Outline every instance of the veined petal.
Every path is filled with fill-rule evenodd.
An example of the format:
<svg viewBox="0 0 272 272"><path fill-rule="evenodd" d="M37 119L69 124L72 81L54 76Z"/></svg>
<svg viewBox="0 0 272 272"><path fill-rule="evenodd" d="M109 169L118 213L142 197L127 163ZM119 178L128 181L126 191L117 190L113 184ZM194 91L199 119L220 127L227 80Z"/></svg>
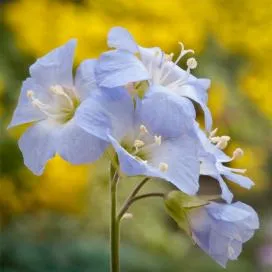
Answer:
<svg viewBox="0 0 272 272"><path fill-rule="evenodd" d="M46 55L38 59L34 64L30 66L30 74L33 79L42 86L48 88L54 85L62 85L68 87L72 87L73 85L72 67L73 67L74 52L76 45L76 40L71 40L64 45L53 50Z"/></svg>
<svg viewBox="0 0 272 272"><path fill-rule="evenodd" d="M59 140L57 146L57 151L65 160L75 164L89 163L97 160L101 156L108 145L108 143L90 134L78 126L76 124L74 119L73 119L60 129L58 136Z"/></svg>
<svg viewBox="0 0 272 272"><path fill-rule="evenodd" d="M19 147L23 155L25 165L36 175L42 175L46 162L55 155L56 151L56 137L57 137L55 133L58 126L47 120L39 122L28 129L22 136L19 140Z"/></svg>
<svg viewBox="0 0 272 272"><path fill-rule="evenodd" d="M219 264L225 268L228 260L236 260L240 254L242 249L242 245L246 240L244 234L250 232L252 238L255 230L259 227L258 222L258 217L255 211L249 206L243 203L239 202L232 204L222 204L211 202L210 204L197 209L193 209L188 213L193 235L193 238L199 246Z"/></svg>
<svg viewBox="0 0 272 272"><path fill-rule="evenodd" d="M108 38L107 42L109 47L123 50L126 50L132 53L137 53L139 50L137 45L131 34L124 28L122 27L114 27L109 31L108 36Z"/></svg>
<svg viewBox="0 0 272 272"><path fill-rule="evenodd" d="M110 51L105 53L101 55L98 61L96 68L96 77L98 85L102 87L113 88L113 87L124 86L129 83L134 82L150 79L148 72L143 64L136 56L129 52L124 50L118 50L116 51Z"/></svg>
<svg viewBox="0 0 272 272"><path fill-rule="evenodd" d="M133 125L133 113L134 107L133 102L131 98L125 89L121 88L116 88L114 89L106 89L100 90L96 92L90 97L83 102L77 110L75 114L75 120L78 125L89 133L106 141L108 141L107 133L110 133L118 139L124 136L127 132Z"/></svg>
<svg viewBox="0 0 272 272"><path fill-rule="evenodd" d="M82 101L89 97L91 93L92 92L98 89L96 82L95 75L95 66L97 62L98 61L94 59L90 59L82 62L77 69L75 79L75 88L77 92L79 95L81 101Z"/></svg>
<svg viewBox="0 0 272 272"><path fill-rule="evenodd" d="M155 134L160 135L164 137L177 137L191 129L193 125L193 121L195 116L195 111L193 106L190 101L185 98L180 97L170 92L165 88L161 86L153 86L148 90L146 95L142 101L140 107L138 111L143 124L147 126L149 130Z"/></svg>
<svg viewBox="0 0 272 272"><path fill-rule="evenodd" d="M198 156L198 139L193 135L183 135L177 138L165 140L162 141L161 145L156 147L152 149L150 161L152 164L158 167L160 163L165 163L169 166L165 174L165 179L175 185L179 189L184 192L190 195L194 195L198 191L199 187L199 178L200 164Z"/></svg>
<svg viewBox="0 0 272 272"><path fill-rule="evenodd" d="M233 203L233 207L234 206L237 208L242 209L246 211L251 215L246 218L248 219L244 221L244 224L248 227L252 229L258 229L260 226L259 219L257 214L255 210L250 206L242 202L238 201L238 202Z"/></svg>
<svg viewBox="0 0 272 272"><path fill-rule="evenodd" d="M32 104L27 95L28 90L35 90L36 95L37 97L42 99L43 100L48 100L48 97L45 90L40 85L36 84L34 80L30 78L27 78L23 83L18 103L13 115L12 120L8 127L9 128L22 124L41 120L46 118L46 117L42 112L32 105Z"/></svg>

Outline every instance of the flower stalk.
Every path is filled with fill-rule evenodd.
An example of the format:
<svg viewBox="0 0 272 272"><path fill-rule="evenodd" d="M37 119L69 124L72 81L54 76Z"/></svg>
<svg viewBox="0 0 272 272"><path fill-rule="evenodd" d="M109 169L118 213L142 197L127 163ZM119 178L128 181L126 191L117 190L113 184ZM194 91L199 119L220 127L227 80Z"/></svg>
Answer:
<svg viewBox="0 0 272 272"><path fill-rule="evenodd" d="M111 164L110 171L110 192L111 206L110 233L111 257L110 261L111 265L111 272L119 272L120 267L119 262L119 238L120 240L119 233L119 222L117 219L116 213L117 207L117 186L119 178L118 169L113 170L115 169L114 168Z"/></svg>

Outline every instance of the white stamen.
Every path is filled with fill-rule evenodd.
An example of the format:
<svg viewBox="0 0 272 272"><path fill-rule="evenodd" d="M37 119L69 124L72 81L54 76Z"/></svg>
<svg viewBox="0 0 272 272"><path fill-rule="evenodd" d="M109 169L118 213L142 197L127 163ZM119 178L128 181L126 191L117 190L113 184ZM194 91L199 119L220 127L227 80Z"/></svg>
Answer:
<svg viewBox="0 0 272 272"><path fill-rule="evenodd" d="M162 141L161 138L161 136L156 136L155 134L154 138L155 144L159 145L160 146Z"/></svg>
<svg viewBox="0 0 272 272"><path fill-rule="evenodd" d="M159 169L163 172L166 172L168 169L168 164L163 162L162 161L159 165Z"/></svg>
<svg viewBox="0 0 272 272"><path fill-rule="evenodd" d="M189 58L187 61L187 65L189 70L194 69L197 67L197 63L196 59L192 57L193 58Z"/></svg>
<svg viewBox="0 0 272 272"><path fill-rule="evenodd" d="M210 138L214 137L216 134L218 130L218 128L215 128L214 130L210 132L209 137Z"/></svg>
<svg viewBox="0 0 272 272"><path fill-rule="evenodd" d="M234 161L234 159L238 159L242 157L244 155L244 151L240 148L238 148L234 150L232 158Z"/></svg>
<svg viewBox="0 0 272 272"><path fill-rule="evenodd" d="M147 129L144 125L140 125L140 132L143 134L148 134L148 130Z"/></svg>
<svg viewBox="0 0 272 272"><path fill-rule="evenodd" d="M69 95L66 94L68 93L66 93L61 85L55 85L53 86L52 87L51 85L50 90L57 95L64 96L67 100L71 107L74 108L74 104L72 100Z"/></svg>
<svg viewBox="0 0 272 272"><path fill-rule="evenodd" d="M184 56L189 53L193 53L194 55L194 50L190 49L186 50L185 51L183 43L179 42L180 47L181 45L181 50L179 55L175 61L175 62L172 63L165 74L160 80L161 85L166 79L171 72L171 70L173 67L174 66L178 64L178 63L182 58ZM187 71L187 74L186 79L187 79L189 75L189 71ZM172 52L171 54L170 54L172 57L173 59ZM162 69L163 71L164 67L164 65ZM161 74L163 74L162 71ZM184 81L184 79L181 80ZM194 68L189 68L192 69Z"/></svg>
<svg viewBox="0 0 272 272"><path fill-rule="evenodd" d="M35 94L34 91L30 90L27 91L27 96L31 102L32 105L38 108L47 115L48 115L47 109L48 110L50 109L49 105L42 103L39 99L35 98Z"/></svg>
<svg viewBox="0 0 272 272"><path fill-rule="evenodd" d="M36 107L43 113L48 117L56 120L60 120L64 119L67 115L67 111L68 112L72 109L63 108L61 109L66 111L59 111L54 107L48 103L49 104L46 104L41 101L37 98L35 96L35 92L31 90L28 90L27 92L27 96L29 99L32 105ZM55 91L57 92L60 90L58 89Z"/></svg>
<svg viewBox="0 0 272 272"><path fill-rule="evenodd" d="M182 42L179 42L180 47L181 45L181 50L179 55L175 62L176 65L179 61L180 61L182 57L189 53L193 53L194 55L194 50L190 49L186 50L185 51L184 46Z"/></svg>

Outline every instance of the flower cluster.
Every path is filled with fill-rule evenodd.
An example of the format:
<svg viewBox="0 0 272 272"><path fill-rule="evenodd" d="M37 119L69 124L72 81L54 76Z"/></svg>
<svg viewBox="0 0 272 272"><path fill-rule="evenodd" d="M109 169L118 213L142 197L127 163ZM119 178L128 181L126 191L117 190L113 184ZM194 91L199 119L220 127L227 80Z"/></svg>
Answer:
<svg viewBox="0 0 272 272"><path fill-rule="evenodd" d="M216 130L211 131L212 125L212 117L207 105L207 92L211 81L193 76L190 72L197 67L197 61L192 56L187 59L185 70L178 66L179 61L189 54L193 54L193 50L186 50L182 42L179 56L175 59L173 53L167 54L159 48L145 48L138 45L126 29L119 27L113 27L108 34L108 45L112 50L105 52L97 59L87 59L79 65L74 78L72 73L74 53L76 42L72 40L39 59L30 68L30 77L24 81L18 104L9 127L27 123L33 123L19 140L19 146L23 154L25 164L34 174L41 175L48 160L57 154L73 164L80 164L94 162L111 146L115 150L116 156L114 161L126 176L143 176L161 179L171 183L187 196L195 196L199 189L199 175L210 176L218 181L222 191L222 199L228 203L221 204L211 201L192 206L180 202L180 206L189 222L190 235L198 245L224 267L229 259L236 259L241 251L242 244L250 238L258 227L258 218L254 210L245 204L238 202L232 203L233 196L226 184L223 177L248 189L254 184L250 179L240 174L246 170L229 168L223 164L242 156L244 152L238 147L230 158L223 151L230 139L228 136L216 136ZM195 104L199 105L204 113L205 129L201 129L196 120Z"/></svg>

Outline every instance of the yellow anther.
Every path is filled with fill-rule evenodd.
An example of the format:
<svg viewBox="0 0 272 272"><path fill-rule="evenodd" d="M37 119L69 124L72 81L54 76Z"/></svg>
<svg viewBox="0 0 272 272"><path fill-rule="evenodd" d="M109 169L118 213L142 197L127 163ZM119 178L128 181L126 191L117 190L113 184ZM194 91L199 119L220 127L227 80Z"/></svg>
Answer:
<svg viewBox="0 0 272 272"><path fill-rule="evenodd" d="M196 59L192 57L193 58L189 58L187 61L187 65L189 69L195 69L197 67L197 63Z"/></svg>
<svg viewBox="0 0 272 272"><path fill-rule="evenodd" d="M159 165L159 169L163 172L166 172L168 169L168 164L163 162L162 161Z"/></svg>
<svg viewBox="0 0 272 272"><path fill-rule="evenodd" d="M232 159L237 159L241 158L244 154L244 151L240 148L238 148L234 150L233 154Z"/></svg>
<svg viewBox="0 0 272 272"><path fill-rule="evenodd" d="M154 138L155 144L159 145L160 146L162 141L161 140L161 136L156 136L155 134Z"/></svg>
<svg viewBox="0 0 272 272"><path fill-rule="evenodd" d="M31 90L28 90L27 93L27 97L29 98L33 98L34 94L35 93Z"/></svg>
<svg viewBox="0 0 272 272"><path fill-rule="evenodd" d="M209 137L211 138L215 136L218 130L218 128L215 128L214 130L210 132Z"/></svg>
<svg viewBox="0 0 272 272"><path fill-rule="evenodd" d="M230 136L222 136L220 137L222 141L227 141L227 142L231 139Z"/></svg>
<svg viewBox="0 0 272 272"><path fill-rule="evenodd" d="M221 136L219 141L216 146L221 149L223 149L227 147L228 143L228 142L230 139L230 137L228 136Z"/></svg>
<svg viewBox="0 0 272 272"><path fill-rule="evenodd" d="M142 147L146 144L141 140L137 139L134 141L134 147L137 149Z"/></svg>
<svg viewBox="0 0 272 272"><path fill-rule="evenodd" d="M165 61L172 61L174 56L174 53L169 53L171 54L165 54Z"/></svg>
<svg viewBox="0 0 272 272"><path fill-rule="evenodd" d="M147 128L143 125L140 125L140 132L144 134L147 134L148 132Z"/></svg>
<svg viewBox="0 0 272 272"><path fill-rule="evenodd" d="M212 137L210 138L211 142L215 144L219 142L220 142L221 137L217 136L216 137Z"/></svg>

